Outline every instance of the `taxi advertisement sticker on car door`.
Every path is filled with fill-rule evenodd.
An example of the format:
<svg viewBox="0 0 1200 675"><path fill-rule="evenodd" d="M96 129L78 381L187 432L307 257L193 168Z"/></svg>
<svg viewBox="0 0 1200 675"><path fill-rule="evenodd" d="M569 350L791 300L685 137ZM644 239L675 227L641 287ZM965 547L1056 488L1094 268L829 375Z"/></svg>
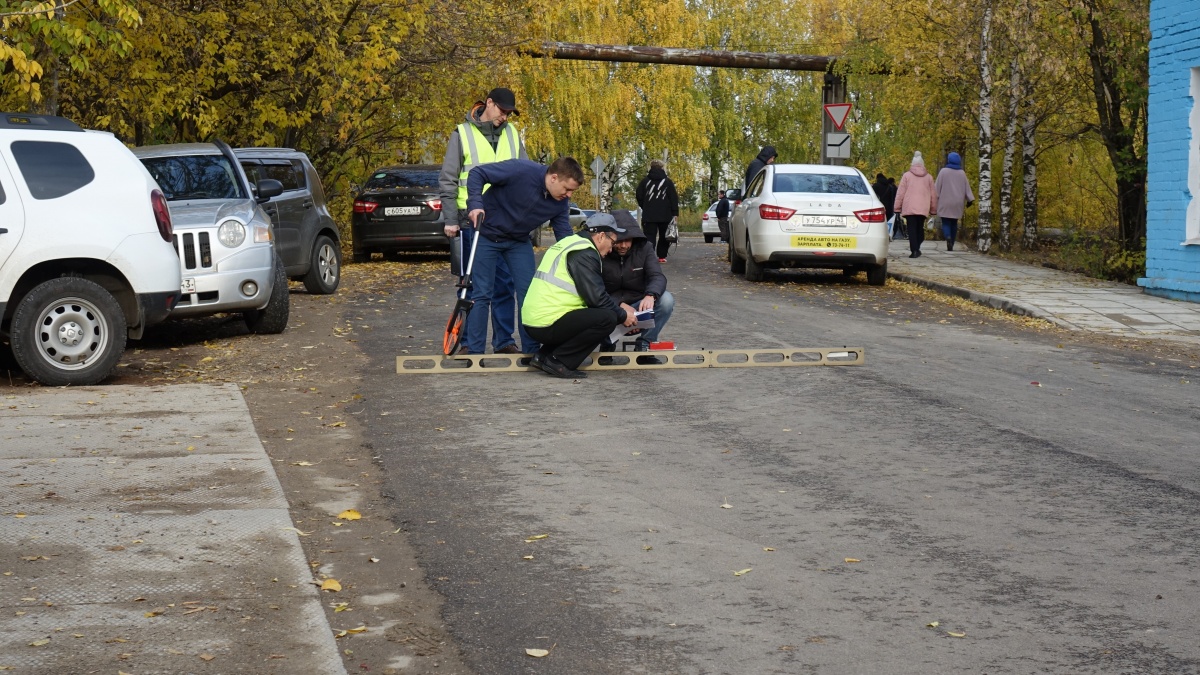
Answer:
<svg viewBox="0 0 1200 675"><path fill-rule="evenodd" d="M794 235L792 238L792 247L797 248L836 249L853 249L857 247L857 238L852 236L805 235Z"/></svg>

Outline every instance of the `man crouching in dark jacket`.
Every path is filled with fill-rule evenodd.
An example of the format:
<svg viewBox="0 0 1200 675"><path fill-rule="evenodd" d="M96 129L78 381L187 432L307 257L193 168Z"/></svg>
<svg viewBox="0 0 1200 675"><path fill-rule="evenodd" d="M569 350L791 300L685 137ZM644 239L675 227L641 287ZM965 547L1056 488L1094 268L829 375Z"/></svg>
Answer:
<svg viewBox="0 0 1200 675"><path fill-rule="evenodd" d="M602 272L606 290L616 302L630 305L638 311L653 309L655 325L637 338L635 351L648 351L650 343L657 342L662 329L670 318L674 308L674 296L666 290L667 280L658 261L655 247L647 238L637 224L633 216L626 210L616 210L612 212L618 226L625 231L619 234L613 248L604 258ZM616 347L606 345L601 347L611 349Z"/></svg>

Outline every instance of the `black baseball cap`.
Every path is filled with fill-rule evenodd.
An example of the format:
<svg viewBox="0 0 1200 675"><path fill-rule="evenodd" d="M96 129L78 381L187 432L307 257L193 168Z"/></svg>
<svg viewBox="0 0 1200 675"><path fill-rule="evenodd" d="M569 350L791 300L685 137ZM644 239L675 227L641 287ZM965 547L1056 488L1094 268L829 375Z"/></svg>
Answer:
<svg viewBox="0 0 1200 675"><path fill-rule="evenodd" d="M519 115L519 111L516 108L514 93L510 89L503 87L496 87L488 93L487 98L491 99L501 110L508 114Z"/></svg>

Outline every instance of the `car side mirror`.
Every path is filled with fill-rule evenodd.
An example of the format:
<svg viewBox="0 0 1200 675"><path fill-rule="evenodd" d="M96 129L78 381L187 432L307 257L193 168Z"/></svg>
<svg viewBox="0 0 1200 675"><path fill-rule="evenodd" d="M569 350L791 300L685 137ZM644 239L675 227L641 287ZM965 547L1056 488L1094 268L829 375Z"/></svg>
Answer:
<svg viewBox="0 0 1200 675"><path fill-rule="evenodd" d="M742 191L739 189L731 189L726 191L726 197L729 201L738 202L742 200Z"/></svg>
<svg viewBox="0 0 1200 675"><path fill-rule="evenodd" d="M273 179L261 179L255 184L256 192L256 202L260 204L267 202L272 198L279 195L283 192L283 187L280 181Z"/></svg>

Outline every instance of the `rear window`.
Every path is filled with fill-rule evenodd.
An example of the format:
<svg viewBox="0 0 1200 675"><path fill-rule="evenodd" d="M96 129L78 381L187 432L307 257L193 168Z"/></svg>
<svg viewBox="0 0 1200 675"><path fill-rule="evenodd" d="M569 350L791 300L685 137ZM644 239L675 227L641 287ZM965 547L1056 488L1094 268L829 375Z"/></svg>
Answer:
<svg viewBox="0 0 1200 675"><path fill-rule="evenodd" d="M259 163L243 162L242 166L252 184L264 178L278 180L282 185L284 191L300 190L306 188L306 182L303 167L299 161L287 161L289 162Z"/></svg>
<svg viewBox="0 0 1200 675"><path fill-rule="evenodd" d="M844 194L865 195L869 194L868 187L858 175L823 174L776 173L774 178L773 192L791 192L829 194Z"/></svg>
<svg viewBox="0 0 1200 675"><path fill-rule="evenodd" d="M45 200L59 198L77 190L93 181L95 177L94 170L75 146L66 143L39 141L14 141L11 146L12 153L34 199Z"/></svg>
<svg viewBox="0 0 1200 675"><path fill-rule="evenodd" d="M424 188L437 188L439 172L438 170L407 170L403 171L376 172L365 184L364 189Z"/></svg>
<svg viewBox="0 0 1200 675"><path fill-rule="evenodd" d="M168 201L196 199L230 199L247 198L231 165L223 155L198 155L192 156L145 158L141 160L163 191Z"/></svg>

